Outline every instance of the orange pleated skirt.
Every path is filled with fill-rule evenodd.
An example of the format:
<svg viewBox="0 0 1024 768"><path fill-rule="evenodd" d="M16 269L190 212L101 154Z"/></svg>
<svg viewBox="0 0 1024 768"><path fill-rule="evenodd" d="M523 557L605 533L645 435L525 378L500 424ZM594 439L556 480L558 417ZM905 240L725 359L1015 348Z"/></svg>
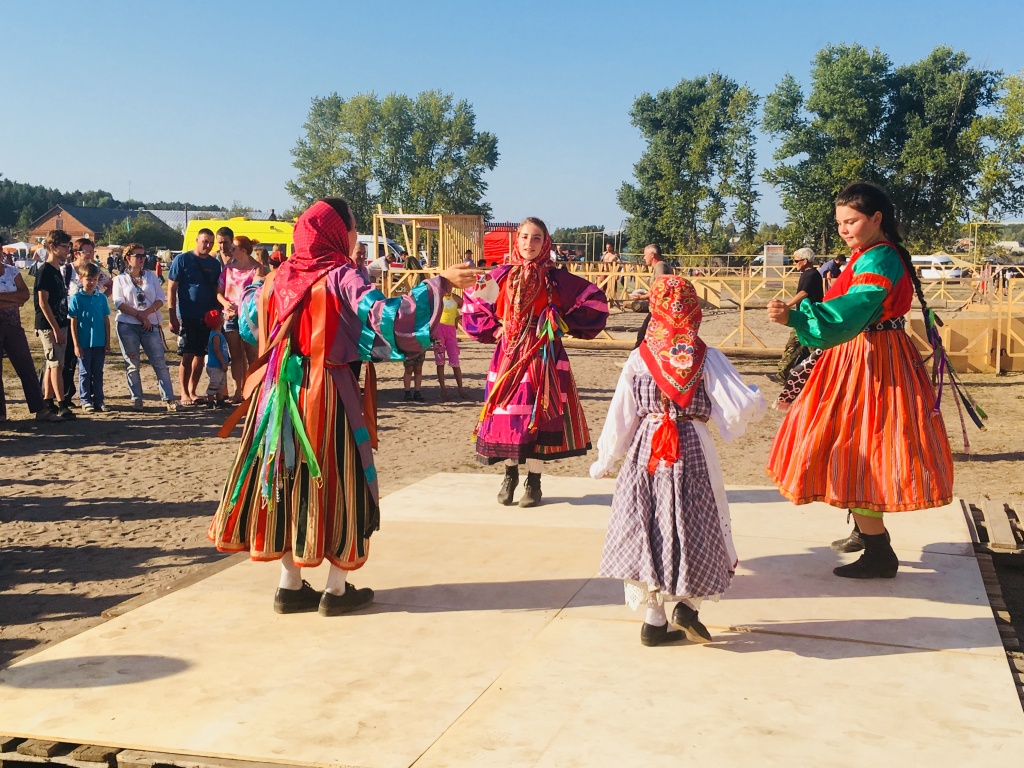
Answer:
<svg viewBox="0 0 1024 768"><path fill-rule="evenodd" d="M880 512L896 512L943 506L952 500L953 465L949 443L941 414L933 411L935 395L922 358L904 330L866 331L852 340L824 352L814 368L805 387L788 412L771 447L767 470L785 497L797 505L819 500L840 508L862 508Z"/></svg>

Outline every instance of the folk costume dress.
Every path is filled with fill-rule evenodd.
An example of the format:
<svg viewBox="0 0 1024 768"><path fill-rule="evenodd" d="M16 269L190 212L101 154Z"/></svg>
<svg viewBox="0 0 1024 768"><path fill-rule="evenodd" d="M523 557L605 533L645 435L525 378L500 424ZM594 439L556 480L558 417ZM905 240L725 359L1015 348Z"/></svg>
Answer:
<svg viewBox="0 0 1024 768"><path fill-rule="evenodd" d="M564 332L583 339L593 339L605 326L609 310L604 293L592 283L555 266L550 259L550 238L545 239L541 256L532 262L522 258L516 245L509 264L492 270L488 278L497 282L498 294L493 304L482 297L483 290L471 289L465 295L462 318L464 331L479 342L497 343L487 376L484 405L475 433L478 459L488 465L509 459L523 461L527 459L551 460L585 454L591 447L591 438L562 339Z"/></svg>
<svg viewBox="0 0 1024 768"><path fill-rule="evenodd" d="M924 362L904 329L915 290L898 251L888 242L879 242L865 250L854 251L849 265L832 284L822 303L804 301L790 313L788 322L804 345L824 350L789 410L771 447L767 470L784 496L797 505L818 500L839 508L860 508L880 512L895 512L943 506L952 500L953 463L945 427Z"/></svg>
<svg viewBox="0 0 1024 768"><path fill-rule="evenodd" d="M250 370L244 393L250 397L241 442L208 535L220 551L249 551L253 560L275 560L288 553L298 566L318 566L324 558L342 569L354 570L366 563L370 535L379 528L378 486L371 445L376 438L373 415L366 419L358 384L348 363L357 360L400 360L425 351L440 314L441 298L450 286L442 276L425 281L404 297L388 299L357 270L348 255L348 233L342 218L328 203L317 202L297 220L294 230L296 254L268 277L258 295L259 357Z"/></svg>
<svg viewBox="0 0 1024 768"><path fill-rule="evenodd" d="M723 475L707 424L714 420L726 442L744 433L748 421L760 419L767 406L758 389L747 387L721 351L707 347L697 334L702 314L693 286L681 276L667 276L657 280L651 290L651 318L644 341L629 357L620 376L598 444L598 459L589 470L592 477L604 477L620 458L625 457L617 478L599 575L624 580L626 601L632 609L685 599L695 609L703 598L717 599L728 587L737 564Z"/></svg>

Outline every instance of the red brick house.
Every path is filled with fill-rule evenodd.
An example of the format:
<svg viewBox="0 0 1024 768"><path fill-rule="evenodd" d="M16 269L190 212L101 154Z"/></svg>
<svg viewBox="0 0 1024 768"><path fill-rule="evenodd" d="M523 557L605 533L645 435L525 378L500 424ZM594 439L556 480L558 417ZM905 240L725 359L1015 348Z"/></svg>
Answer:
<svg viewBox="0 0 1024 768"><path fill-rule="evenodd" d="M61 205L56 205L32 223L29 230L29 241L42 243L50 230L60 229L68 232L72 238L87 237L95 242L111 224L121 222L128 218L143 216L155 217L144 211L132 211L119 209Z"/></svg>

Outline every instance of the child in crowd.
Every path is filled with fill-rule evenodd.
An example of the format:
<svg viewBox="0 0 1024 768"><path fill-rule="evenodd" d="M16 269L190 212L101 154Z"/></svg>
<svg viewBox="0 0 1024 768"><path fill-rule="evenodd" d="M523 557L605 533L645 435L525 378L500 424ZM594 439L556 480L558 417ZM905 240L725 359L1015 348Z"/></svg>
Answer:
<svg viewBox="0 0 1024 768"><path fill-rule="evenodd" d="M110 311L107 297L97 290L100 276L100 267L89 260L78 267L78 274L82 288L71 296L68 309L75 352L78 359L79 377L79 398L85 412L107 412L111 410L104 402L103 379L105 355L110 352Z"/></svg>
<svg viewBox="0 0 1024 768"><path fill-rule="evenodd" d="M604 328L608 315L607 299L596 285L554 265L551 259L551 240L544 221L531 217L522 221L509 264L493 269L477 288L467 291L462 315L463 327L470 336L484 343L497 343L487 377L485 401L475 433L476 449L482 463L504 463L505 475L498 497L499 504L510 505L518 483L520 463L526 462L527 477L519 507L532 507L541 503L541 462L585 454L591 448L589 431L561 337L565 331L579 338L592 339Z"/></svg>
<svg viewBox="0 0 1024 768"><path fill-rule="evenodd" d="M686 638L695 643L711 642L712 637L697 615L703 599L717 600L727 589L737 565L723 475L706 421L714 419L725 442L742 434L749 419L762 417L766 403L756 388L748 388L721 351L708 347L698 335L702 314L693 285L681 276L658 277L650 290L651 319L643 341L629 356L620 377L598 445L599 457L589 471L594 479L607 475L618 458L626 457L617 478L599 575L624 580L626 602L633 610L645 605L646 615L641 631L641 643L649 647ZM664 602L676 601L671 622L683 631L669 631Z"/></svg>
<svg viewBox="0 0 1024 768"><path fill-rule="evenodd" d="M404 402L424 402L424 398L421 392L423 367L425 360L425 352L419 353L405 358L404 363L403 379L404 389Z"/></svg>
<svg viewBox="0 0 1024 768"><path fill-rule="evenodd" d="M461 399L466 399L467 394L464 390L459 356L460 352L456 331L459 313L462 303L461 298L450 291L443 298L443 307L438 325L435 330L433 341L433 349L441 398L442 402L447 400L447 392L444 371L446 355L448 364L452 367L458 390L458 394Z"/></svg>
<svg viewBox="0 0 1024 768"><path fill-rule="evenodd" d="M230 359L228 343L223 331L223 321L221 312L211 309L204 317L207 327L211 330L206 361L209 383L206 393L208 408L226 407L228 395L227 384L227 374L230 364Z"/></svg>

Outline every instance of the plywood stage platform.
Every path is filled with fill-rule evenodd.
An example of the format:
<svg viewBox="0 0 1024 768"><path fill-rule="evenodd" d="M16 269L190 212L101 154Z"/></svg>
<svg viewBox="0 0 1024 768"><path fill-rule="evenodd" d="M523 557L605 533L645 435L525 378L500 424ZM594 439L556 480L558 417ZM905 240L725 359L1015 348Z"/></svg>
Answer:
<svg viewBox="0 0 1024 768"><path fill-rule="evenodd" d="M530 510L496 505L499 475L438 474L384 498L382 529L373 539L370 563L351 579L378 591L375 606L365 613L328 619L314 614L279 616L271 611L278 567L242 562L0 670L0 734L165 752L309 766L665 766L687 764L878 766L994 764L1024 755L1024 716L992 616L959 503L934 511L891 516L890 526L902 567L895 580L861 582L835 578L830 570L844 559L827 545L848 529L843 514L820 505L793 507L768 488L732 488L729 492L741 568L726 599L701 611L717 642L644 648L639 641L641 618L623 605L621 583L595 578L614 481L544 477L545 506ZM314 586L322 587L326 569L306 573Z"/></svg>

